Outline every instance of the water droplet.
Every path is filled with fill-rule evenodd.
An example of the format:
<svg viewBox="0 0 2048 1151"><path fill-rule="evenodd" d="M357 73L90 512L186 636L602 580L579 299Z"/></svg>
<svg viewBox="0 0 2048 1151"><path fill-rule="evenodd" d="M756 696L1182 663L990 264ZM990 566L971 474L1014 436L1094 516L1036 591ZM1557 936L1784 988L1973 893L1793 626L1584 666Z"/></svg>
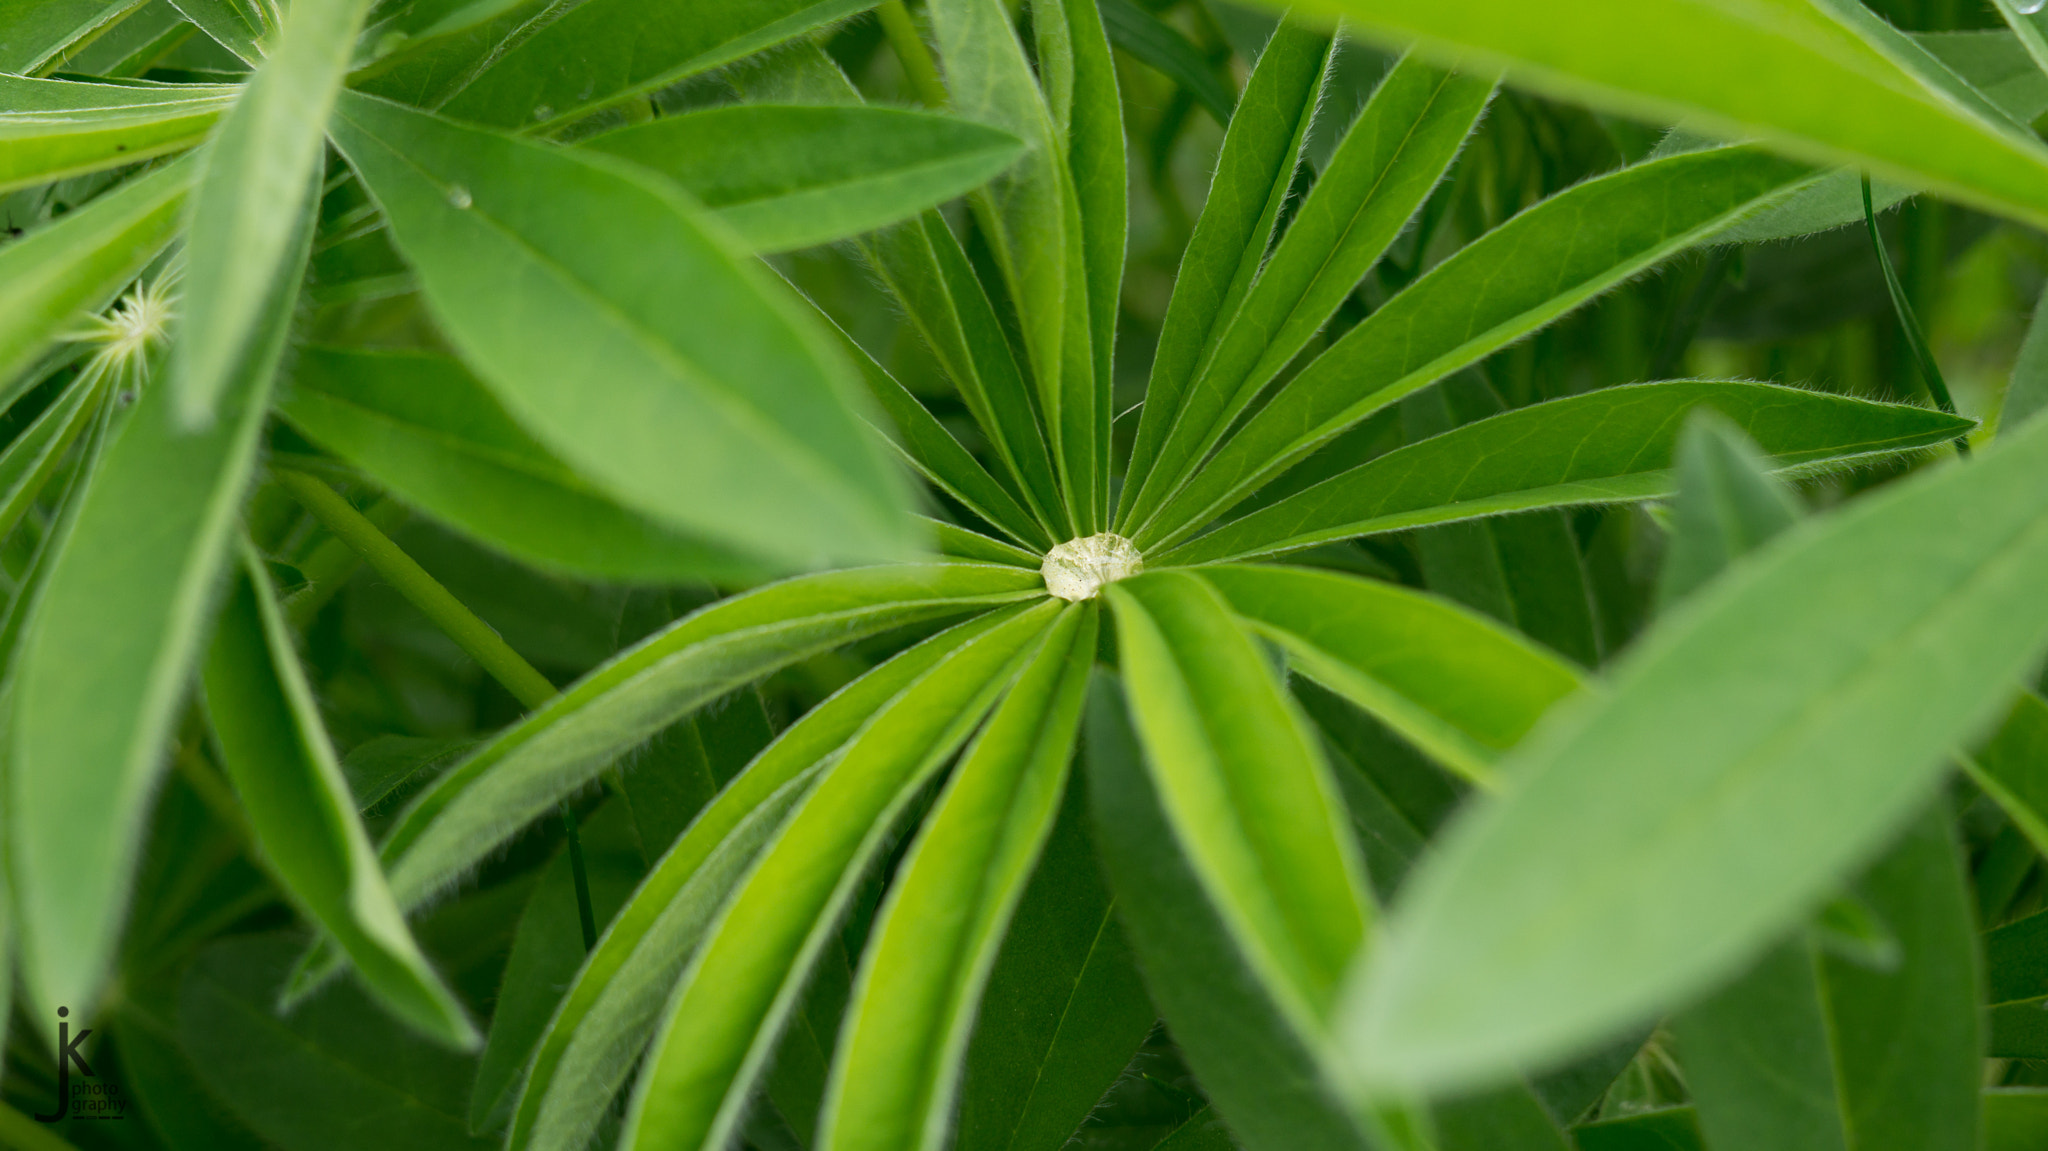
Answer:
<svg viewBox="0 0 2048 1151"><path fill-rule="evenodd" d="M2029 15L2039 13L2044 6L2048 6L2048 0L2018 0L2015 6L2019 13Z"/></svg>
<svg viewBox="0 0 2048 1151"><path fill-rule="evenodd" d="M458 210L468 210L472 205L473 201L470 192L464 187L460 185L452 185L448 190L447 197L450 204Z"/></svg>
<svg viewBox="0 0 2048 1151"><path fill-rule="evenodd" d="M544 121L550 118L553 113L552 107L548 105L539 105L533 109L533 116L536 121Z"/></svg>

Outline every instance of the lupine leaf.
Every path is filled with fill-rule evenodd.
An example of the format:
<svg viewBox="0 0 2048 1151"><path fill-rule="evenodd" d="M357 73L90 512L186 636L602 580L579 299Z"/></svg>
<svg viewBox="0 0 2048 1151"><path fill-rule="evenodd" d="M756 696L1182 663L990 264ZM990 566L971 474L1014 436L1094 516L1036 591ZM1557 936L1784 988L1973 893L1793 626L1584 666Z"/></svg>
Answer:
<svg viewBox="0 0 2048 1151"><path fill-rule="evenodd" d="M1142 549L1183 536L1348 427L1396 400L1541 327L1618 283L1772 200L1807 176L1806 168L1739 146L1689 153L1636 165L1573 187L1524 212L1449 258L1364 320L1274 394L1159 513L1130 536Z"/></svg>
<svg viewBox="0 0 2048 1151"><path fill-rule="evenodd" d="M599 135L582 146L637 163L672 179L723 220L755 252L774 252L832 242L903 220L976 188L1017 160L1024 146L1014 135L985 125L920 111L860 106L734 105L665 118Z"/></svg>
<svg viewBox="0 0 2048 1151"><path fill-rule="evenodd" d="M645 581L702 578L749 580L766 575L759 562L669 530L594 490L516 424L477 379L450 357L408 350L369 350L315 346L298 352L280 414L315 442L335 452L398 497L480 540L540 566L608 578Z"/></svg>
<svg viewBox="0 0 2048 1151"><path fill-rule="evenodd" d="M1937 411L1773 385L1735 381L1677 381L1608 388L1507 412L1394 451L1160 554L1157 562L1196 563L1267 554L1370 533L1537 508L1648 499L1670 493L1672 453L1687 413L1705 406L1729 418L1783 468L1937 445L1970 427L1966 421Z"/></svg>
<svg viewBox="0 0 2048 1151"><path fill-rule="evenodd" d="M1678 494L1671 504L1670 542L1658 586L1659 603L1667 607L1709 582L1725 568L1796 522L1803 512L1795 494L1769 475L1770 461L1742 429L1712 409L1702 408L1690 415L1675 450L1671 470Z"/></svg>
<svg viewBox="0 0 2048 1151"><path fill-rule="evenodd" d="M0 73L29 74L37 72L72 43L90 36L137 5L140 0L45 0L39 3L12 5L0 16Z"/></svg>
<svg viewBox="0 0 2048 1151"><path fill-rule="evenodd" d="M2022 691L1995 734L1973 753L1960 759L1964 767L1985 792L1994 798L2037 851L2048 851L2048 701L2033 691Z"/></svg>
<svg viewBox="0 0 2048 1151"><path fill-rule="evenodd" d="M420 953L378 868L375 852L357 816L260 557L245 543L239 554L204 669L206 707L225 768L269 868L295 900L348 955L353 966L379 1001L406 1023L449 1045L472 1049L481 1039L463 1010Z"/></svg>
<svg viewBox="0 0 2048 1151"><path fill-rule="evenodd" d="M253 68L263 59L265 43L278 32L274 22L278 11L263 0L171 0L174 6L209 37Z"/></svg>
<svg viewBox="0 0 2048 1151"><path fill-rule="evenodd" d="M104 379L82 372L49 406L0 453L0 538L11 532L36 503L72 445L100 417L107 390Z"/></svg>
<svg viewBox="0 0 2048 1151"><path fill-rule="evenodd" d="M1465 49L1513 64L1517 80L1551 93L1663 122L1683 118L1735 135L1760 135L1792 154L1819 161L1852 162L1885 177L2028 220L2048 222L2048 150L2007 126L1974 114L1949 94L1930 88L1847 26L1802 3L1693 4L1670 0L1644 4L1607 0L1576 6L1560 19L1544 9L1503 0L1448 6L1417 0L1319 0L1317 8L1357 20L1364 30L1402 40L1420 38L1440 50ZM1741 59L1759 81L1731 86L1716 61Z"/></svg>
<svg viewBox="0 0 2048 1151"><path fill-rule="evenodd" d="M525 427L580 473L623 503L675 527L792 567L900 556L913 546L901 479L860 421L856 381L831 344L761 272L745 266L719 228L665 182L609 158L516 141L369 98L348 94L340 106L336 138L389 217L398 246L419 273L425 295L463 357ZM721 481L741 471L751 478L742 488Z"/></svg>
<svg viewBox="0 0 2048 1151"><path fill-rule="evenodd" d="M177 417L188 428L212 422L218 399L249 357L261 355L265 315L295 299L303 269L305 217L315 208L325 160L325 129L369 0L295 0L265 60L245 85L206 148L192 198L179 337L172 347L167 384L174 394Z"/></svg>
<svg viewBox="0 0 2048 1151"><path fill-rule="evenodd" d="M1170 78L1209 111L1219 125L1228 126L1237 98L1218 77L1215 69L1186 36L1132 0L1101 0L1099 6L1111 43Z"/></svg>
<svg viewBox="0 0 2048 1151"><path fill-rule="evenodd" d="M1617 666L1611 686L1537 732L1502 767L1517 786L1464 819L1409 884L1382 946L1354 989L1344 1024L1346 1047L1368 1086L1476 1084L1572 1054L1726 977L1802 914L1927 799L1949 748L1983 728L2004 686L2034 662L2048 636L2048 609L2034 609L2031 588L2048 561L2047 428L2010 437L1966 468L1941 468L1793 530L1664 621ZM1840 594L1852 572L1859 594Z"/></svg>
<svg viewBox="0 0 2048 1151"><path fill-rule="evenodd" d="M0 75L0 191L30 186L80 174L127 165L197 145L234 101L239 88L219 85L134 86Z"/></svg>
<svg viewBox="0 0 2048 1151"><path fill-rule="evenodd" d="M833 934L850 897L905 806L976 726L1043 641L1058 607L1048 601L1020 611L950 654L874 719L837 758L764 850L760 860L719 914L665 1009L665 1019L652 1044L619 1140L621 1148L721 1145L734 1134L819 951Z"/></svg>
<svg viewBox="0 0 2048 1151"><path fill-rule="evenodd" d="M847 1151L943 1147L950 1134L968 1038L1000 943L1059 810L1095 648L1098 617L1094 605L1069 606L955 769L894 878L856 975L820 1118L821 1135L832 1146Z"/></svg>

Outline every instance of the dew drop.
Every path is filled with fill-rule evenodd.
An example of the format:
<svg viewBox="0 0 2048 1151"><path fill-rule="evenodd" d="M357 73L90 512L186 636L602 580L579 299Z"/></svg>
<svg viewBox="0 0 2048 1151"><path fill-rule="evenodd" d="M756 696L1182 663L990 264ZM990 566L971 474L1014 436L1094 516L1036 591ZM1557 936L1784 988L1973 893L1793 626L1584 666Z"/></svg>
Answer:
<svg viewBox="0 0 2048 1151"><path fill-rule="evenodd" d="M472 205L473 201L470 192L464 187L460 185L451 185L447 194L448 202L457 210L468 210Z"/></svg>
<svg viewBox="0 0 2048 1151"><path fill-rule="evenodd" d="M2044 6L2048 6L2048 0L2017 0L2015 7L2020 14L2030 15L2040 13Z"/></svg>

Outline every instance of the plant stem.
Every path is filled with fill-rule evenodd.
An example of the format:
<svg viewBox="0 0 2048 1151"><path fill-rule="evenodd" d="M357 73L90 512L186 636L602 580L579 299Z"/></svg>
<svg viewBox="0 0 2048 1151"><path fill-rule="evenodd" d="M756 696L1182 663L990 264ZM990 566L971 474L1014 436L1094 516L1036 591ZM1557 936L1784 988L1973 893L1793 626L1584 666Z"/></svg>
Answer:
<svg viewBox="0 0 2048 1151"><path fill-rule="evenodd" d="M875 9L891 45L913 89L920 101L930 107L942 109L948 105L949 97L933 57L902 0L887 0Z"/></svg>
<svg viewBox="0 0 2048 1151"><path fill-rule="evenodd" d="M1957 414L1957 410L1894 267L1875 221L1870 180L1867 173L1862 176L1861 186L1866 226L1906 341L1930 394L1941 411L1952 415ZM1959 436L1954 442L1959 455L1967 457L1971 451L1966 437Z"/></svg>
<svg viewBox="0 0 2048 1151"><path fill-rule="evenodd" d="M536 709L557 694L553 684L508 646L498 633L473 613L362 514L323 481L307 473L282 469L276 473L280 484L306 507L321 523L426 616L528 709Z"/></svg>
<svg viewBox="0 0 2048 1151"><path fill-rule="evenodd" d="M279 468L276 474L280 485L300 501L315 518L434 623L528 709L538 709L557 693L553 684L505 643L496 631L469 610L367 518L324 482L305 472ZM575 817L566 799L560 806L560 815L567 842L586 951L595 944L596 933L587 871Z"/></svg>

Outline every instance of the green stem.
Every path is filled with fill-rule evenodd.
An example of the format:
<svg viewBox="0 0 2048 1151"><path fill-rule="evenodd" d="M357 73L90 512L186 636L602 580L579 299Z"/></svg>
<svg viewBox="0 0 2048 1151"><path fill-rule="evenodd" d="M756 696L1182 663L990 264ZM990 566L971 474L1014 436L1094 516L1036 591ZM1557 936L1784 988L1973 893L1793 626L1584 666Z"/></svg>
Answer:
<svg viewBox="0 0 2048 1151"><path fill-rule="evenodd" d="M914 91L921 102L934 109L944 109L949 103L949 97L932 54L902 0L886 0L876 10L888 38Z"/></svg>
<svg viewBox="0 0 2048 1151"><path fill-rule="evenodd" d="M1957 410L1894 267L1875 221L1870 180L1867 173L1862 177L1861 186L1866 225L1906 341L1927 387L1936 404L1943 412L1954 415ZM1965 436L1954 440L1958 455L1968 456L1971 450Z"/></svg>
<svg viewBox="0 0 2048 1151"><path fill-rule="evenodd" d="M555 686L507 645L497 632L473 613L362 514L323 481L307 473L282 469L276 473L280 484L306 507L322 524L426 616L528 709L539 708L556 694Z"/></svg>
<svg viewBox="0 0 2048 1151"><path fill-rule="evenodd" d="M537 709L557 694L553 684L505 643L499 634L467 608L368 519L323 481L305 472L278 469L278 482L333 534L433 622L528 709ZM565 799L559 810L568 848L586 951L595 944L596 932L586 866L574 813Z"/></svg>

